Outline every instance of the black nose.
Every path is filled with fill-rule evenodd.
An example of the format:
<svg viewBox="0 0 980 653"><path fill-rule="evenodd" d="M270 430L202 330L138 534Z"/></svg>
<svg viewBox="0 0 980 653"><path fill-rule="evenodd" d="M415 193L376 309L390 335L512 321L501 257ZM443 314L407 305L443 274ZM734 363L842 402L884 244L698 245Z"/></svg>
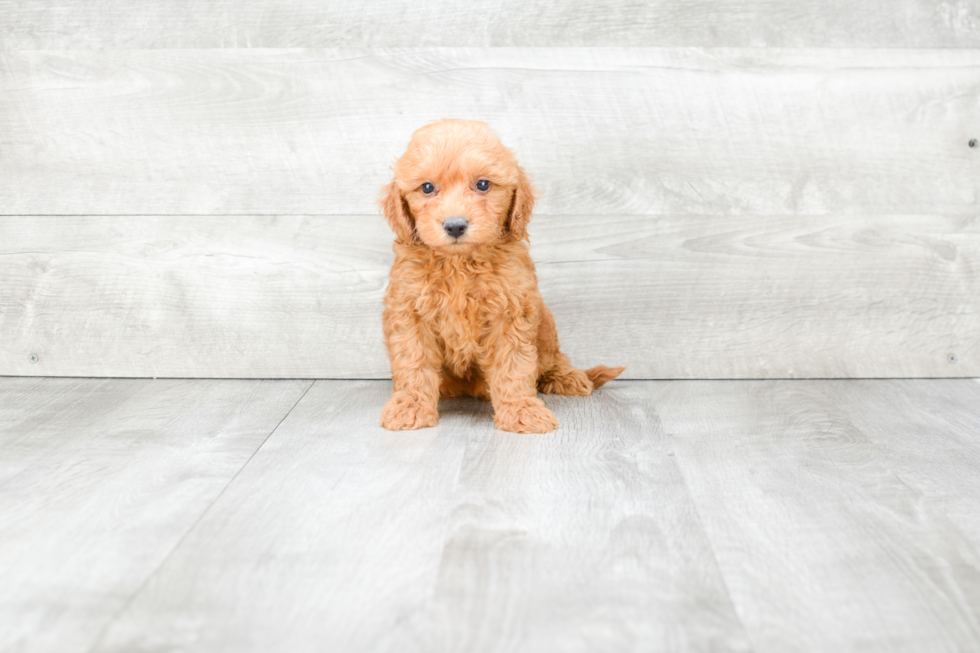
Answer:
<svg viewBox="0 0 980 653"><path fill-rule="evenodd" d="M443 223L444 228L447 233L454 238L458 238L464 234L468 226L468 222L465 218L459 217L451 217Z"/></svg>

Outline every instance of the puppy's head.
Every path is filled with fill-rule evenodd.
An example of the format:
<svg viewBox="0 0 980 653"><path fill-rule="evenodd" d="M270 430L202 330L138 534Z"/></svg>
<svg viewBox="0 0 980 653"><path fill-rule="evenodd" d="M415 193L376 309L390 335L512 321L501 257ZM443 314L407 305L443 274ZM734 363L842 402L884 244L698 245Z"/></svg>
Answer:
<svg viewBox="0 0 980 653"><path fill-rule="evenodd" d="M524 238L535 200L532 187L513 153L503 145L485 123L476 121L442 120L427 125L414 132L406 151L394 164L394 180L383 188L379 203L388 222L400 241L419 242L438 252L451 255L467 254L480 246Z"/></svg>

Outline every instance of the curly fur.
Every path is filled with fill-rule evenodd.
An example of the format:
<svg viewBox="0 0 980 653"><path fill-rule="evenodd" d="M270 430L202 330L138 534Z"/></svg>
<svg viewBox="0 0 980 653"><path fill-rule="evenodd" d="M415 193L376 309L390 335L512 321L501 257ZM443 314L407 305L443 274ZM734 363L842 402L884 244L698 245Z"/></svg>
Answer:
<svg viewBox="0 0 980 653"><path fill-rule="evenodd" d="M395 258L384 303L384 334L390 357L394 390L382 413L381 426L393 430L427 428L438 424L438 398L469 395L492 401L496 427L507 431L541 433L553 430L559 423L536 394L587 395L625 369L600 366L587 370L576 369L560 350L553 316L542 300L527 243L527 228L536 198L525 171L484 122L442 119L415 131L405 153L394 163L394 180L385 186L378 202L395 235ZM455 215L468 219L467 231L457 240L447 234L442 223ZM490 182L490 189L481 192L475 184L482 179ZM423 183L432 183L435 190L427 194L422 191Z"/></svg>

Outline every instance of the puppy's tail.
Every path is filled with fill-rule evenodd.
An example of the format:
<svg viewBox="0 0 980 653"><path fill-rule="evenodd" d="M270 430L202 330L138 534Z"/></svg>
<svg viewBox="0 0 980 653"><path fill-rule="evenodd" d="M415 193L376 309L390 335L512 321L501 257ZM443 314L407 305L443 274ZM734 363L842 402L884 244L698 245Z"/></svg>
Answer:
<svg viewBox="0 0 980 653"><path fill-rule="evenodd" d="M585 373L592 382L594 388L598 388L607 382L619 376L626 368L624 367L609 367L600 365L584 371Z"/></svg>

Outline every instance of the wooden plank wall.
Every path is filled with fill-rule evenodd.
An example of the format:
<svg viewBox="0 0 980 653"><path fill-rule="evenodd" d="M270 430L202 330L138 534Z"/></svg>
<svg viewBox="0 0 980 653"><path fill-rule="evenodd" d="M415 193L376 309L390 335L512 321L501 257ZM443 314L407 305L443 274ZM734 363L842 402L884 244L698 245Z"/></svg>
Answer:
<svg viewBox="0 0 980 653"><path fill-rule="evenodd" d="M486 119L517 152L542 194L530 234L543 292L557 319L564 347L578 364L626 364L631 378L980 376L980 148L968 144L980 135L980 2L796 3L789 0L623 3L496 2L475 7L459 3L215 2L193 6L174 0L145 5L120 1L0 2L0 375L379 378L388 376L379 318L392 240L373 203L412 130L435 117Z"/></svg>

